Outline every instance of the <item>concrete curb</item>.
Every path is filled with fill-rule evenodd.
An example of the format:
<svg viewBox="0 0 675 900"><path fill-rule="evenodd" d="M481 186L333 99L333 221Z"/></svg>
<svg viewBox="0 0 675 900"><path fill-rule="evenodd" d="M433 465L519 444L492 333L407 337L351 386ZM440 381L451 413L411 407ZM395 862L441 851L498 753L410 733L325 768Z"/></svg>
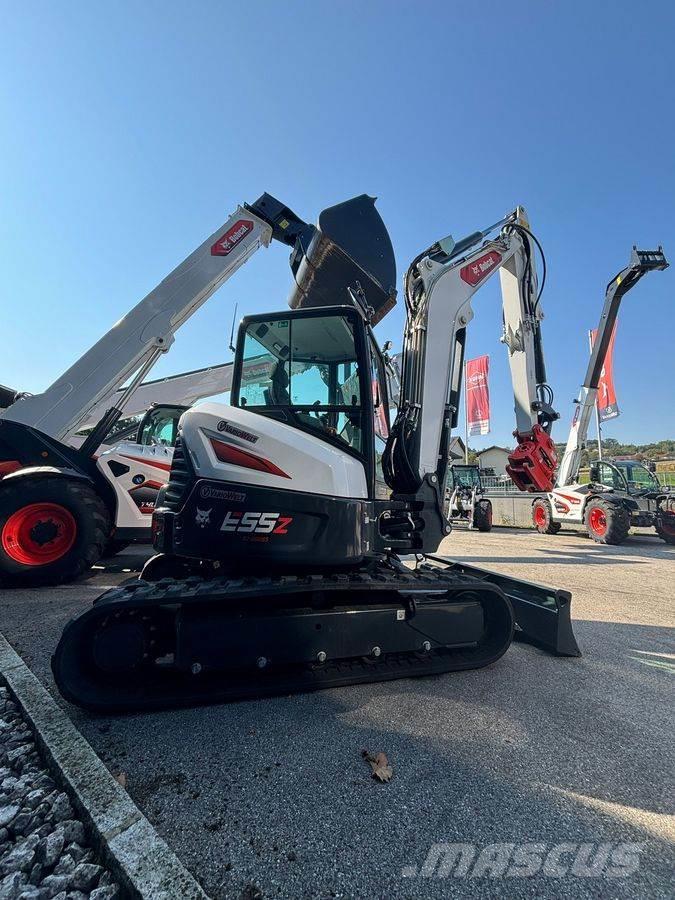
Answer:
<svg viewBox="0 0 675 900"><path fill-rule="evenodd" d="M113 873L131 897L147 900L208 900L207 895L112 776L86 740L77 730L68 717L0 633L0 672L22 709L34 731L37 743L54 775L70 795L75 807L90 831L94 844Z"/></svg>

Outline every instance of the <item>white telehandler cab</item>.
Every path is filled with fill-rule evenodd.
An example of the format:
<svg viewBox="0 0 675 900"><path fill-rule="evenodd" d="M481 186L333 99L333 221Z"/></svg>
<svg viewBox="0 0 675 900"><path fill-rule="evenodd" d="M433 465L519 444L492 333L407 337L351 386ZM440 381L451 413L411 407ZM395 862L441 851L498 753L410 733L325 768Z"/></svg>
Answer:
<svg viewBox="0 0 675 900"><path fill-rule="evenodd" d="M538 498L533 502L532 513L534 526L540 533L555 534L566 524L584 524L591 539L604 544L621 544L627 537L631 526L654 527L661 538L669 543L675 543L675 496L660 486L657 479L645 468L634 462L629 467L618 462L598 461L591 466L589 483L582 484L578 482L582 451L585 446L591 419L597 400L598 386L622 298L647 272L667 269L668 265L661 246L655 251L639 250L634 246L629 264L608 283L603 308L585 378L580 391L566 447L553 488L545 498Z"/></svg>
<svg viewBox="0 0 675 900"><path fill-rule="evenodd" d="M112 536L104 550L105 557L113 555L132 543L149 543L151 539L151 518L158 492L168 477L180 416L198 400L230 392L232 377L232 363L226 363L142 383L125 406L124 414L127 426L113 432L100 447L97 453L99 469L114 476L113 484L116 497L115 524ZM95 410L90 421L76 434L69 438L69 445L79 448L86 439L86 434L98 419ZM99 415L105 412L105 404L101 404Z"/></svg>

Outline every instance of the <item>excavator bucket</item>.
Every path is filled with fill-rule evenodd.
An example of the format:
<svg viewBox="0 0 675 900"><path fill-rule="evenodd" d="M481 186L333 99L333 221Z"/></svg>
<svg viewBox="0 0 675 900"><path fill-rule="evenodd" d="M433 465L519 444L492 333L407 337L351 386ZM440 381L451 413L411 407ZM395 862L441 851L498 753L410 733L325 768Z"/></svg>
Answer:
<svg viewBox="0 0 675 900"><path fill-rule="evenodd" d="M395 304L396 265L391 241L385 225L375 207L375 199L364 194L324 210L320 214L317 225L300 234L291 257L291 266L296 284L288 300L290 308L336 305L351 302L349 289L362 295L373 325L379 322Z"/></svg>
<svg viewBox="0 0 675 900"><path fill-rule="evenodd" d="M501 589L508 599L513 610L515 625L515 637L540 647L556 655L577 657L582 655L574 636L571 619L571 593L565 590L541 585L450 560L441 556L429 555L427 559L448 567L452 573L493 585Z"/></svg>

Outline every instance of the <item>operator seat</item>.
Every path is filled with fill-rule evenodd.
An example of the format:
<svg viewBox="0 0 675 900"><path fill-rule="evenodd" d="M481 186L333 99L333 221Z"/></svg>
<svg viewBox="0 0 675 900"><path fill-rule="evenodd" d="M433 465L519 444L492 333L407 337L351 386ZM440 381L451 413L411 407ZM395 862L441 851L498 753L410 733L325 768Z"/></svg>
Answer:
<svg viewBox="0 0 675 900"><path fill-rule="evenodd" d="M270 380L269 401L271 405L277 405L291 408L293 417L300 423L310 427L315 430L319 429L326 430L324 423L320 417L315 417L305 412L293 408L288 388L290 381L287 369L287 362L280 358L274 366Z"/></svg>

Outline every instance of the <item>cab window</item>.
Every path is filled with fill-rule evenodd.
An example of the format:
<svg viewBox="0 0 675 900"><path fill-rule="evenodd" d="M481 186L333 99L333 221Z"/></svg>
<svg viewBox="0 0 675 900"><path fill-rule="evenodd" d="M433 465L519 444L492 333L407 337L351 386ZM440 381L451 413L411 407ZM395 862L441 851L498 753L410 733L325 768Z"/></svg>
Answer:
<svg viewBox="0 0 675 900"><path fill-rule="evenodd" d="M656 490L660 490L660 484L656 476L644 466L640 464L629 464L623 467L624 473L628 483L629 489L642 490L647 489Z"/></svg>
<svg viewBox="0 0 675 900"><path fill-rule="evenodd" d="M600 461L598 464L599 482L603 485L614 490L621 490L625 491L627 487L625 480L621 472L613 466L607 463Z"/></svg>
<svg viewBox="0 0 675 900"><path fill-rule="evenodd" d="M178 423L184 409L183 407L159 407L149 411L142 422L139 431L138 442L142 445L162 446L171 447L175 445Z"/></svg>
<svg viewBox="0 0 675 900"><path fill-rule="evenodd" d="M341 316L312 317L251 322L245 334L238 405L259 410L279 411L297 427L316 432L330 440L346 444L356 451L363 451L361 388L353 325L348 318Z"/></svg>

